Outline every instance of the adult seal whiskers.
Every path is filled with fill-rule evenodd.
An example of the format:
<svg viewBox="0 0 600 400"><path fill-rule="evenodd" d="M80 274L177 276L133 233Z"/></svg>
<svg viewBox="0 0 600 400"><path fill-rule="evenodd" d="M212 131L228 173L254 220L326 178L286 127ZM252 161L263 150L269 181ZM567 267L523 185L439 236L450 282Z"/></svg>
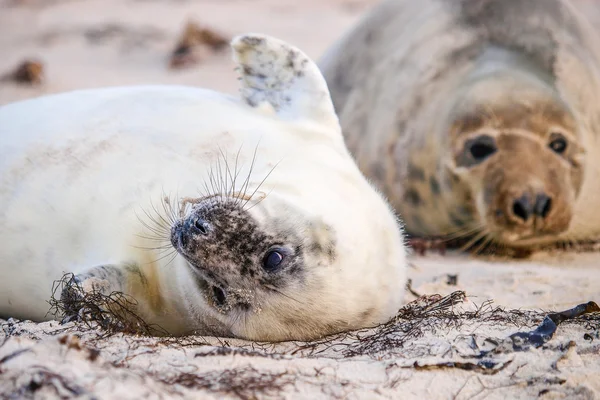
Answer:
<svg viewBox="0 0 600 400"><path fill-rule="evenodd" d="M95 89L48 96L0 107L0 316L46 320L53 281L72 271L85 291L121 292L133 297L139 304L132 312L172 334L198 333L261 340L306 340L341 331L374 325L390 319L402 304L405 281L405 251L397 219L386 202L367 182L347 151L326 85L316 65L301 51L281 41L263 35L246 35L233 39L234 58L241 73L241 98L190 87L150 86Z"/></svg>

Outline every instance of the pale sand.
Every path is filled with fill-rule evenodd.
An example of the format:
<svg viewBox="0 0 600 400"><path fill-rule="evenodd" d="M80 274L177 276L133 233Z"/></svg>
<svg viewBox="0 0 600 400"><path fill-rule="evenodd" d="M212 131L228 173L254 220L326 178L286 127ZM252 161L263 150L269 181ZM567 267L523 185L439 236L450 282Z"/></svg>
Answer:
<svg viewBox="0 0 600 400"><path fill-rule="evenodd" d="M483 346L485 337L504 338L518 328L505 321L487 322L478 319L453 328L423 328L423 337L408 337L401 347L369 355L343 357L330 346L321 346L325 351L309 357L304 350L290 355L297 345L287 344L257 348L258 354L200 355L218 348L194 345L158 344L156 340L120 336L97 341L97 331L82 334L87 346L101 348L100 359L90 362L87 350L68 349L48 333L64 328L56 324L4 323L4 331L11 336L0 348L0 394L12 394L19 399L27 393L43 398L56 398L55 386L68 398L79 392L82 398L155 398L179 395L190 398L228 395L242 397L250 395L298 398L374 398L383 397L432 399L469 398L600 398L600 348L598 316L592 324L559 326L558 334L542 349L491 356L497 362L513 361L496 374L452 368L424 370L414 368L414 362L473 361L473 342ZM179 71L169 70L167 61L186 20L192 19L229 37L251 31L270 34L294 43L315 59L375 1L311 0L180 0L0 0L0 75L12 69L25 58L41 59L45 68L45 82L39 88L0 82L0 104L50 93L76 89L114 85L154 83L187 84L233 93L237 91L236 75L227 50L220 53L206 52L201 64ZM409 274L415 291L421 294L445 294L464 289L470 297L467 308L490 299L507 308L562 310L590 300L600 301L600 254L556 253L536 255L525 261L485 260L459 255L413 257ZM593 0L577 0L593 21L600 22ZM71 391L56 378L40 373L42 366L65 377ZM198 393L182 384L198 377L205 379L187 386L203 388ZM3 358L23 347L31 350L8 359ZM448 285L448 274L457 276L457 285ZM179 384L164 384L168 378L179 379ZM275 352L285 356L264 356ZM528 321L531 328L539 320ZM241 344L227 339L232 346ZM277 378L271 375L287 372Z"/></svg>

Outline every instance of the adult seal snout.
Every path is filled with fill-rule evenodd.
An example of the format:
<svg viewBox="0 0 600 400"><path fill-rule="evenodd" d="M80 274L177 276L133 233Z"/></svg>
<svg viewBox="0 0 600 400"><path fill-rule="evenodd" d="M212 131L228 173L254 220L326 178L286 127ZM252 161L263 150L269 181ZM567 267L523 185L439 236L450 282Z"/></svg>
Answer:
<svg viewBox="0 0 600 400"><path fill-rule="evenodd" d="M566 0L492 0L426 1L388 0L377 6L327 53L320 64L329 85L348 145L363 172L386 194L405 222L407 232L417 237L468 238L475 249L489 243L530 249L547 244L597 239L600 233L599 194L600 71L599 38L584 17Z"/></svg>
<svg viewBox="0 0 600 400"><path fill-rule="evenodd" d="M401 233L394 212L360 172L346 148L325 81L314 63L301 51L272 37L251 34L234 38L232 46L242 85L240 98L194 88L178 86L140 86L77 91L10 104L0 108L0 261L0 316L46 320L53 282L70 271L85 290L99 289L104 293L122 292L136 299L132 312L171 334L197 333L260 340L312 339L336 332L375 325L391 318L402 304L405 281L405 256ZM355 226L370 226L368 235L358 235Z"/></svg>

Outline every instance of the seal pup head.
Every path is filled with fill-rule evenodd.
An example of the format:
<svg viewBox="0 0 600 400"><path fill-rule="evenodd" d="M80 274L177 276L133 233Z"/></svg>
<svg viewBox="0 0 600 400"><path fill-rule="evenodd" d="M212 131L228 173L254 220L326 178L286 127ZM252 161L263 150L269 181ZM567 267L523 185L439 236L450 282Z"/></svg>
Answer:
<svg viewBox="0 0 600 400"><path fill-rule="evenodd" d="M448 170L451 178L457 185L464 185L471 196L474 218L487 237L498 243L515 246L532 244L555 240L569 228L573 214L574 204L582 186L584 149L579 142L579 132L575 117L568 106L549 83L514 70L509 72L500 72L472 81L457 99L452 112L450 134L452 146Z"/></svg>
<svg viewBox="0 0 600 400"><path fill-rule="evenodd" d="M364 178L345 147L325 82L318 68L305 54L281 41L261 35L244 35L233 40L234 57L241 73L242 99L264 129L276 128L268 143L258 144L251 166L243 172L236 167L216 172L213 176L229 179L229 183L219 182L206 195L192 201L186 201L171 226L170 242L185 262L186 307L190 315L198 317L200 332L208 314L213 324L208 332L256 340L304 340L384 322L394 315L403 301L405 281L405 250L398 221L387 203ZM271 169L267 160L284 153L290 155ZM222 166L231 165L223 152ZM258 177L257 169L264 168L265 175Z"/></svg>

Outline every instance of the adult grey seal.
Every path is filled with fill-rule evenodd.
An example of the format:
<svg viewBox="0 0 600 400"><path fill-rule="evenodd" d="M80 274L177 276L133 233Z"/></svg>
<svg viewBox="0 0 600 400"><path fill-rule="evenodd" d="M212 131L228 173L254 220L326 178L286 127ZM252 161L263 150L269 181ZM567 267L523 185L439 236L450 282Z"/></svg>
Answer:
<svg viewBox="0 0 600 400"><path fill-rule="evenodd" d="M362 171L384 192L405 222L408 234L426 238L469 238L467 245L494 243L504 246L530 249L543 245L597 239L600 233L600 214L596 209L600 204L600 164L598 136L600 132L600 57L598 37L586 20L570 2L558 0L389 0L378 5L325 54L319 65L328 83L346 140Z"/></svg>
<svg viewBox="0 0 600 400"><path fill-rule="evenodd" d="M131 312L175 335L192 332L259 340L311 339L336 332L378 324L392 317L403 302L406 264L402 234L392 209L360 172L346 148L324 79L315 64L301 51L272 37L246 34L233 40L234 57L241 74L241 98L190 87L148 86L84 90L18 102L0 108L0 260L0 316L46 320L53 281L67 271L76 274L75 280L85 291L120 292L133 297L138 304Z"/></svg>

